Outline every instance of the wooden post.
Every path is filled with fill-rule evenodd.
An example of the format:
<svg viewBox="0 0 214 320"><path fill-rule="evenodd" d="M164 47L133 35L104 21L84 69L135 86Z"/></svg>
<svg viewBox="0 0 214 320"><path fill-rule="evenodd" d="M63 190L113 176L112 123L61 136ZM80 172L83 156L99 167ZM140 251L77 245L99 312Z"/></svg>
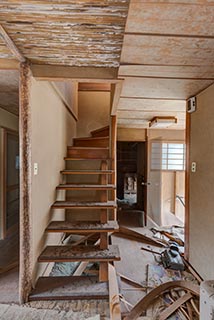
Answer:
<svg viewBox="0 0 214 320"><path fill-rule="evenodd" d="M190 222L189 224L190 216L190 207L189 203L190 193L189 187L190 189L190 140L191 120L191 115L188 113L186 113L186 161L185 180L185 259L189 260L189 232Z"/></svg>
<svg viewBox="0 0 214 320"><path fill-rule="evenodd" d="M20 104L19 117L20 151L20 257L19 280L19 293L20 303L24 303L28 300L28 296L31 290L31 285L32 267L31 263L32 257L32 246L31 239L32 235L31 230L31 186L32 182L31 173L31 113L30 98L31 76L30 67L28 63L20 63L20 77L19 100Z"/></svg>
<svg viewBox="0 0 214 320"><path fill-rule="evenodd" d="M111 116L110 127L110 148L111 166L111 170L113 170L113 172L111 176L111 183L115 186L117 182L117 178L116 174L117 170L116 166L117 166L116 162L117 142L117 120L116 116ZM112 192L112 200L115 201L116 201L116 187ZM114 209L114 211L113 220L117 220L117 209Z"/></svg>
<svg viewBox="0 0 214 320"><path fill-rule="evenodd" d="M99 279L101 281L108 281L108 262L100 262ZM100 249L107 249L108 247L108 233L100 233ZM102 209L101 212L100 219L101 223L107 223L108 219L108 209ZM101 200L102 202L106 202L108 199L108 192L109 191L105 190L101 192ZM103 185L107 184L107 176L106 174L102 174L101 177L101 185ZM107 170L107 163L106 161L102 161L101 168L101 170Z"/></svg>

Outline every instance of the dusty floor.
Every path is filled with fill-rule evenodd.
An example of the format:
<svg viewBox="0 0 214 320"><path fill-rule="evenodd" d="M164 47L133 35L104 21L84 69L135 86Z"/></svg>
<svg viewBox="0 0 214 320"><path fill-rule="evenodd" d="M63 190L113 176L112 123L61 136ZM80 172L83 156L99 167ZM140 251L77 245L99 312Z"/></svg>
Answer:
<svg viewBox="0 0 214 320"><path fill-rule="evenodd" d="M0 303L13 303L18 304L19 302L18 290L19 290L18 286L19 282L19 276L18 267L16 268L11 270L5 273L1 274L0 275Z"/></svg>

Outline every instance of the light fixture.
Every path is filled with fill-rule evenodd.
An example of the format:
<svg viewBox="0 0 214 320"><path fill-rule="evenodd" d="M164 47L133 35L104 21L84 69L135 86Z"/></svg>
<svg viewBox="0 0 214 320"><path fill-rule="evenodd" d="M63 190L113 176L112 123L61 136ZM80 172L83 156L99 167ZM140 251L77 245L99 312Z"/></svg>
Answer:
<svg viewBox="0 0 214 320"><path fill-rule="evenodd" d="M149 127L158 128L167 128L173 124L177 123L177 118L173 116L157 116L153 118L152 118L149 123Z"/></svg>

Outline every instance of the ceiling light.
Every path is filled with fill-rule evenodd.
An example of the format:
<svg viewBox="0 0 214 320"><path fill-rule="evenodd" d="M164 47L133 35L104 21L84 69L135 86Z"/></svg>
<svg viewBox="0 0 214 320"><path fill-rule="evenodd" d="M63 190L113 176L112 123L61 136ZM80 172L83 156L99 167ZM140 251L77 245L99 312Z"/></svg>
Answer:
<svg viewBox="0 0 214 320"><path fill-rule="evenodd" d="M176 118L172 116L157 116L155 117L150 120L149 127L156 128L167 128L173 124L177 123L177 118Z"/></svg>

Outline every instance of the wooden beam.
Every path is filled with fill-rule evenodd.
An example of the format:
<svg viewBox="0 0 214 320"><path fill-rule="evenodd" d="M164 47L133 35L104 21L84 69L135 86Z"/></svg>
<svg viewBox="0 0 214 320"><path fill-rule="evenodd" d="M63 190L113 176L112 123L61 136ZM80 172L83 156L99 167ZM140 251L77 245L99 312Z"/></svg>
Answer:
<svg viewBox="0 0 214 320"><path fill-rule="evenodd" d="M123 80L120 80L122 81L115 84L112 84L111 87L111 116L116 115L120 97L122 90Z"/></svg>
<svg viewBox="0 0 214 320"><path fill-rule="evenodd" d="M192 298L192 294L190 293L186 293L186 294L182 296L179 298L167 308L160 314L159 319L160 320L166 320L171 315L186 302Z"/></svg>
<svg viewBox="0 0 214 320"><path fill-rule="evenodd" d="M190 145L191 125L191 114L186 112L186 161L185 180L185 240L184 253L185 259L189 260L189 247L190 241L189 237L190 227Z"/></svg>
<svg viewBox="0 0 214 320"><path fill-rule="evenodd" d="M109 273L109 299L110 315L110 319L113 320L120 320L122 319L120 305L119 291L118 286L115 268L113 265L109 264L109 269L108 267Z"/></svg>
<svg viewBox="0 0 214 320"><path fill-rule="evenodd" d="M32 234L31 230L32 222L31 218L32 211L31 204L32 192L31 188L32 184L31 151L31 111L30 98L31 76L30 68L28 63L21 63L20 68L20 108L19 118L20 150L20 256L19 279L19 291L20 303L27 302L29 294L31 290L32 264Z"/></svg>
<svg viewBox="0 0 214 320"><path fill-rule="evenodd" d="M12 59L1 59L0 57L0 70L18 70L19 68L20 63L16 60Z"/></svg>
<svg viewBox="0 0 214 320"><path fill-rule="evenodd" d="M21 62L25 62L26 60L26 59L19 50L15 44L6 31L0 23L0 33L6 45L13 55Z"/></svg>
<svg viewBox="0 0 214 320"><path fill-rule="evenodd" d="M55 81L53 80L62 81L66 81L69 79L75 80L81 82L105 82L116 83L122 81L118 79L117 80L118 68L93 67L72 67L68 66L50 65L38 65L34 64L30 66L34 77L40 80L48 80Z"/></svg>

